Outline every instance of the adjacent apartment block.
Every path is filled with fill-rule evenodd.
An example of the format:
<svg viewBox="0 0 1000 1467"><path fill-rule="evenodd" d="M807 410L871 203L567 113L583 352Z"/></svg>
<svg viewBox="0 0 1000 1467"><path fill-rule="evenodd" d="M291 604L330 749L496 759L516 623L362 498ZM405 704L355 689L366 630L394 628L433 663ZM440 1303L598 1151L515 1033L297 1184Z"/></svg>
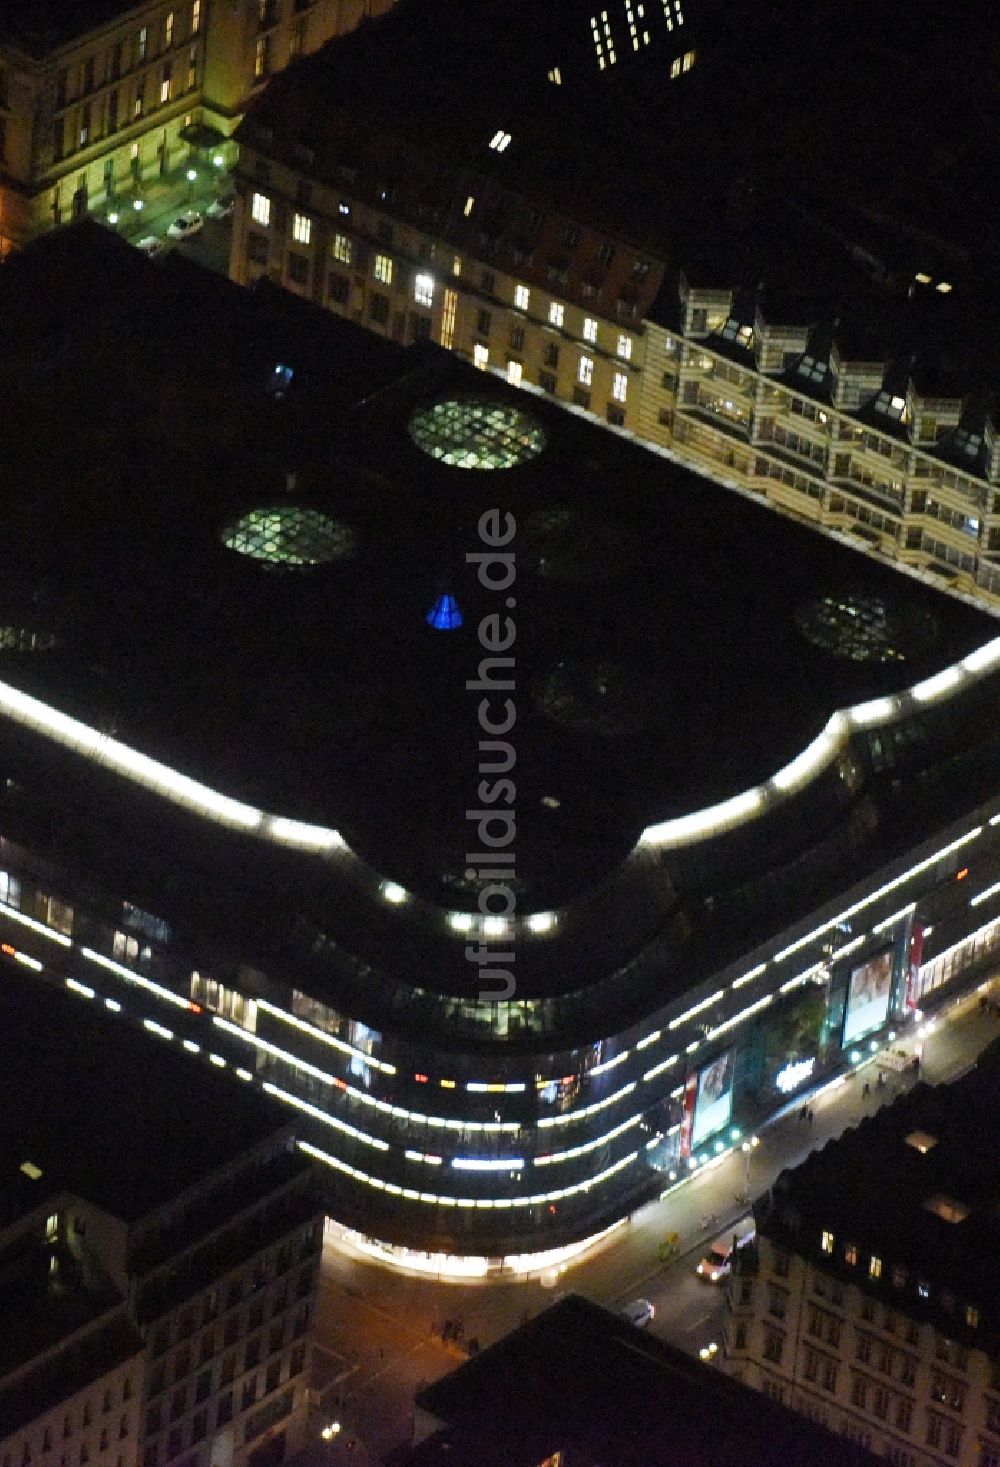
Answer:
<svg viewBox="0 0 1000 1467"><path fill-rule="evenodd" d="M590 67L579 59L581 6L558 4L562 34L529 6L483 4L474 15L409 1L377 26L337 41L265 90L242 126L230 275L243 284L263 277L396 341L432 339L473 363L539 389L672 452L699 470L883 558L1000 608L1000 464L993 409L1000 365L979 308L993 287L946 216L909 221L861 208L843 184L802 166L812 121L783 102L782 24L758 16L735 54L704 6L632 36L616 11L607 22L617 52L599 25ZM767 115L753 162L723 96L738 95L750 45L761 94L741 101ZM858 38L855 29L828 18L802 39L848 72ZM885 66L883 103L893 106L891 47L866 31L864 43ZM849 133L852 94L845 80L837 126ZM461 76L450 75L450 57L467 57Z"/></svg>
<svg viewBox="0 0 1000 1467"><path fill-rule="evenodd" d="M163 1053L162 1024L139 1027L117 1001L99 1007L88 985L69 978L63 992L17 976L15 948L6 945L0 1012L0 1297L5 1325L0 1353L0 1461L4 1467L57 1464L61 1467L228 1467L279 1462L305 1445L306 1372L322 1223L307 1163L288 1128L264 1098L190 1054Z"/></svg>
<svg viewBox="0 0 1000 1467"><path fill-rule="evenodd" d="M724 1352L729 1373L880 1455L897 1467L996 1467L1000 1460L1000 1282L995 1195L998 1157L994 1122L1000 1055L994 1044L968 1076L950 1086L919 1086L779 1178L770 1194L755 1206L758 1241L731 1282Z"/></svg>
<svg viewBox="0 0 1000 1467"><path fill-rule="evenodd" d="M230 156L223 145L250 98L275 70L392 5L393 0L172 0L89 0L81 5L64 0L31 0L30 4L0 6L0 256L40 230L98 209L109 210L142 185L182 164L196 148L212 152L221 146L220 164Z"/></svg>

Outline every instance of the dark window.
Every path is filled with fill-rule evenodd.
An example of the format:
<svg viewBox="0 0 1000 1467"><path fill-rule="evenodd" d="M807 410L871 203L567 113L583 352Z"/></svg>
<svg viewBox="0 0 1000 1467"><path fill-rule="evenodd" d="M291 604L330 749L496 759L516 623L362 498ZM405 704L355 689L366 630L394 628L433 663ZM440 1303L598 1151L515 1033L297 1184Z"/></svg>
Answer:
<svg viewBox="0 0 1000 1467"><path fill-rule="evenodd" d="M309 261L307 257L297 252L288 252L288 275L291 281L300 285L307 285L309 276Z"/></svg>
<svg viewBox="0 0 1000 1467"><path fill-rule="evenodd" d="M546 392L555 394L556 390L557 382L555 375L549 372L541 371L539 374L539 386Z"/></svg>
<svg viewBox="0 0 1000 1467"><path fill-rule="evenodd" d="M217 1408L216 1422L217 1426L221 1426L231 1420L233 1412L233 1392L229 1390L219 1397Z"/></svg>
<svg viewBox="0 0 1000 1467"><path fill-rule="evenodd" d="M244 1371L251 1369L259 1363L261 1352L261 1340L259 1336L254 1339L247 1342L244 1355L244 1363L243 1367Z"/></svg>
<svg viewBox="0 0 1000 1467"><path fill-rule="evenodd" d="M484 336L488 336L491 329L491 313L489 310L479 309L477 317L477 334Z"/></svg>
<svg viewBox="0 0 1000 1467"><path fill-rule="evenodd" d="M192 1444L201 1440L207 1435L207 1408L202 1408L195 1412L192 1421L192 1427L191 1438Z"/></svg>
<svg viewBox="0 0 1000 1467"><path fill-rule="evenodd" d="M523 350L525 337L524 328L518 324L511 327L509 340L511 349L518 351Z"/></svg>
<svg viewBox="0 0 1000 1467"><path fill-rule="evenodd" d="M248 1312L248 1319L247 1328L249 1332L259 1328L263 1322L264 1310L264 1301L262 1297L254 1300Z"/></svg>
<svg viewBox="0 0 1000 1467"><path fill-rule="evenodd" d="M429 339L431 332L431 321L429 317L417 314L413 314L410 319L411 337L416 341Z"/></svg>
<svg viewBox="0 0 1000 1467"><path fill-rule="evenodd" d="M574 386L573 391L573 401L574 405L589 410L591 401L590 393L580 386Z"/></svg>
<svg viewBox="0 0 1000 1467"><path fill-rule="evenodd" d="M495 295L495 276L493 272L489 271L483 271L481 275L481 288L483 292L488 295Z"/></svg>
<svg viewBox="0 0 1000 1467"><path fill-rule="evenodd" d="M380 325L384 325L388 322L390 310L390 303L388 297L378 293L373 293L369 302L369 313L371 320Z"/></svg>
<svg viewBox="0 0 1000 1467"><path fill-rule="evenodd" d="M195 1401L199 1403L205 1400L211 1393L211 1371L204 1371L198 1378L196 1382L195 1393Z"/></svg>
<svg viewBox="0 0 1000 1467"><path fill-rule="evenodd" d="M340 304L346 304L349 296L349 278L337 272L330 271L328 279L328 292L331 301Z"/></svg>
<svg viewBox="0 0 1000 1467"><path fill-rule="evenodd" d="M248 259L253 264L266 265L268 256L268 237L256 231L249 231L247 247Z"/></svg>
<svg viewBox="0 0 1000 1467"><path fill-rule="evenodd" d="M281 1359L276 1359L271 1361L267 1367L265 1385L265 1391L269 1393L275 1390L280 1383L281 1367Z"/></svg>
<svg viewBox="0 0 1000 1467"><path fill-rule="evenodd" d="M608 404L606 412L607 423L613 426L624 426L625 420L625 414L623 410L615 404Z"/></svg>
<svg viewBox="0 0 1000 1467"><path fill-rule="evenodd" d="M546 345L544 355L544 364L548 367L557 368L559 363L559 346L556 342L551 342Z"/></svg>
<svg viewBox="0 0 1000 1467"><path fill-rule="evenodd" d="M244 1382L242 1393L242 1409L246 1410L255 1403L257 1394L256 1385L256 1376L253 1376Z"/></svg>

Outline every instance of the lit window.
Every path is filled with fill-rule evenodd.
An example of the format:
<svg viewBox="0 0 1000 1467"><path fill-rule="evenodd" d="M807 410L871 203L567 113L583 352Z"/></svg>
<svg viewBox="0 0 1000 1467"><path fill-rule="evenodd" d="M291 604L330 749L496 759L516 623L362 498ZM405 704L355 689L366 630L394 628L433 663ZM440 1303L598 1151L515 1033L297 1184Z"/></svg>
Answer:
<svg viewBox="0 0 1000 1467"><path fill-rule="evenodd" d="M393 263L391 258L382 254L376 254L374 265L374 278L378 281L387 285L392 283Z"/></svg>
<svg viewBox="0 0 1000 1467"><path fill-rule="evenodd" d="M845 1248L845 1260L848 1265L853 1267L857 1265L858 1257L858 1251L855 1245L851 1244Z"/></svg>
<svg viewBox="0 0 1000 1467"><path fill-rule="evenodd" d="M696 51L688 51L683 58L683 71L686 72L690 70L695 63L696 57Z"/></svg>
<svg viewBox="0 0 1000 1467"><path fill-rule="evenodd" d="M47 1217L46 1224L46 1240L51 1243L58 1240L59 1222L58 1214L52 1214Z"/></svg>
<svg viewBox="0 0 1000 1467"><path fill-rule="evenodd" d="M192 34L197 33L200 28L202 0L192 0L192 4L191 23L190 30Z"/></svg>
<svg viewBox="0 0 1000 1467"><path fill-rule="evenodd" d="M296 242L307 245L311 242L311 219L307 216L295 212L293 216L293 238Z"/></svg>
<svg viewBox="0 0 1000 1467"><path fill-rule="evenodd" d="M681 75L681 58L677 57L671 63L670 72L670 76L673 80Z"/></svg>
<svg viewBox="0 0 1000 1467"><path fill-rule="evenodd" d="M487 369L489 358L489 349L484 345L476 342L473 352L473 360L476 367L482 369Z"/></svg>
<svg viewBox="0 0 1000 1467"><path fill-rule="evenodd" d="M834 1234L827 1230L822 1231L821 1243L822 1251L828 1254L832 1254L834 1249Z"/></svg>
<svg viewBox="0 0 1000 1467"><path fill-rule="evenodd" d="M337 233L334 238L333 247L334 258L339 262L350 265L352 258L352 242L347 236Z"/></svg>
<svg viewBox="0 0 1000 1467"><path fill-rule="evenodd" d="M625 334L618 335L617 350L617 356L626 361L631 360L632 350L632 338Z"/></svg>
<svg viewBox="0 0 1000 1467"><path fill-rule="evenodd" d="M521 363L514 359L508 359L507 372L508 380L511 385L517 386L521 384L523 373L523 368Z"/></svg>
<svg viewBox="0 0 1000 1467"><path fill-rule="evenodd" d="M455 277L460 276L462 271L462 261L460 256L456 254L453 256L452 267L452 272Z"/></svg>
<svg viewBox="0 0 1000 1467"><path fill-rule="evenodd" d="M562 328L564 321L564 305L560 302L554 301L550 303L549 312L549 323L555 327Z"/></svg>
<svg viewBox="0 0 1000 1467"><path fill-rule="evenodd" d="M138 60L141 61L145 59L147 44L148 32L146 27L142 27L138 33L137 51L138 55Z"/></svg>
<svg viewBox="0 0 1000 1467"><path fill-rule="evenodd" d="M586 317L583 324L583 337L588 343L596 344L598 331L598 322L595 318Z"/></svg>
<svg viewBox="0 0 1000 1467"><path fill-rule="evenodd" d="M463 212L465 217L470 216L473 210L475 201L474 196L470 195L466 199Z"/></svg>
<svg viewBox="0 0 1000 1467"><path fill-rule="evenodd" d="M585 355L581 355L578 368L578 382L588 386L592 383L594 362L592 358Z"/></svg>
<svg viewBox="0 0 1000 1467"><path fill-rule="evenodd" d="M170 48L173 42L174 24L174 12L170 10L165 17L164 34L164 48Z"/></svg>
<svg viewBox="0 0 1000 1467"><path fill-rule="evenodd" d="M519 284L515 287L514 296L514 304L516 308L524 311L528 311L530 300L530 291L529 287L523 284Z"/></svg>
<svg viewBox="0 0 1000 1467"><path fill-rule="evenodd" d="M557 67L550 70L547 74L548 80L554 84L561 85L562 81L560 68Z"/></svg>
<svg viewBox="0 0 1000 1467"><path fill-rule="evenodd" d="M946 294L951 292L953 288L949 282L943 280L938 282L935 288L939 293Z"/></svg>
<svg viewBox="0 0 1000 1467"><path fill-rule="evenodd" d="M254 80L261 80L270 73L270 59L271 37L269 33L257 37L255 44L254 67Z"/></svg>
<svg viewBox="0 0 1000 1467"><path fill-rule="evenodd" d="M870 1277L874 1279L880 1279L882 1272L882 1260L873 1254L870 1259L869 1270Z"/></svg>
<svg viewBox="0 0 1000 1467"><path fill-rule="evenodd" d="M503 153L511 143L512 139L510 134L502 129L498 129L490 140L489 147L499 153Z"/></svg>
<svg viewBox="0 0 1000 1467"><path fill-rule="evenodd" d="M165 103L170 99L171 91L171 64L168 62L163 66L160 90L160 100L161 104Z"/></svg>
<svg viewBox="0 0 1000 1467"><path fill-rule="evenodd" d="M254 193L252 198L251 213L252 221L268 227L270 221L271 203L270 198L260 193Z"/></svg>
<svg viewBox="0 0 1000 1467"><path fill-rule="evenodd" d="M615 372L613 382L612 394L615 401L622 403L626 401L627 395L628 381L627 374L623 372Z"/></svg>
<svg viewBox="0 0 1000 1467"><path fill-rule="evenodd" d="M966 1304L965 1313L966 1324L971 1328L977 1327L979 1322L979 1311L977 1307L971 1304Z"/></svg>
<svg viewBox="0 0 1000 1467"><path fill-rule="evenodd" d="M419 274L415 277L414 286L414 299L416 304L430 307L433 303L434 279L430 274Z"/></svg>

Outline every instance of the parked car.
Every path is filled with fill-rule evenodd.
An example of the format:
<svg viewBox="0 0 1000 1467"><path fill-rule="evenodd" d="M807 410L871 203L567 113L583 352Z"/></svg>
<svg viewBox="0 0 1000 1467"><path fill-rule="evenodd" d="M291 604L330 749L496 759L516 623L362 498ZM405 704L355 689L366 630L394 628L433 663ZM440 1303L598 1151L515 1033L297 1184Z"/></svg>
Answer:
<svg viewBox="0 0 1000 1467"><path fill-rule="evenodd" d="M174 220L167 229L167 234L171 239L180 240L185 240L194 236L203 229L203 219L200 213L193 211L187 211Z"/></svg>
<svg viewBox="0 0 1000 1467"><path fill-rule="evenodd" d="M215 220L221 220L230 217L234 210L235 197L234 193L227 193L212 201L206 209L206 217Z"/></svg>
<svg viewBox="0 0 1000 1467"><path fill-rule="evenodd" d="M638 1328L645 1328L650 1324L655 1315L655 1307L648 1299L640 1298L631 1302L620 1311L621 1317Z"/></svg>
<svg viewBox="0 0 1000 1467"><path fill-rule="evenodd" d="M154 258L163 252L165 248L165 244L163 240L153 236L146 236L136 242L136 248L150 258Z"/></svg>

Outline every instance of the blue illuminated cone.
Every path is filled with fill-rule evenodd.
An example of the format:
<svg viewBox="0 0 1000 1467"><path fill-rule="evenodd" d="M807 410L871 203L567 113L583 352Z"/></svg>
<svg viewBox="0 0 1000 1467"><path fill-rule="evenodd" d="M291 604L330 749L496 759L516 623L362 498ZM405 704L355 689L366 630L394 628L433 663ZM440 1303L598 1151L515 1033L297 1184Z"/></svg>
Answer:
<svg viewBox="0 0 1000 1467"><path fill-rule="evenodd" d="M425 619L428 625L438 630L449 631L460 628L463 623L463 617L455 597L449 594L442 594L436 600L432 607L427 613Z"/></svg>

